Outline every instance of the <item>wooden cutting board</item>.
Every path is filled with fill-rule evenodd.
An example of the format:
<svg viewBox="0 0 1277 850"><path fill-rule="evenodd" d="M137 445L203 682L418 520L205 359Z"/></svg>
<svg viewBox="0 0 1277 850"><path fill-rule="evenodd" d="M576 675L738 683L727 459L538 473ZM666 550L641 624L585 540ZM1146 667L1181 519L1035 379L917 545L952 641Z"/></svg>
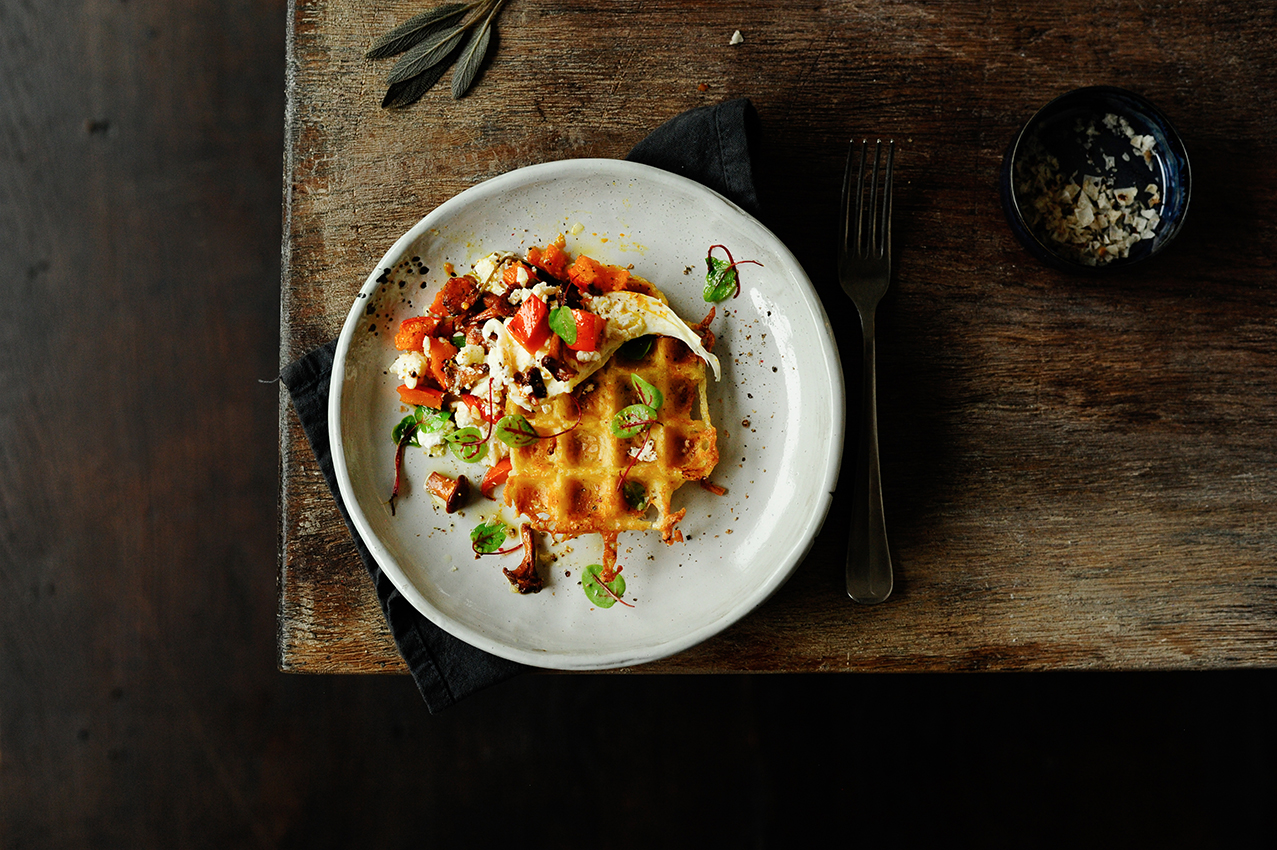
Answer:
<svg viewBox="0 0 1277 850"><path fill-rule="evenodd" d="M655 672L878 670L909 671L1269 667L1277 661L1277 278L1274 268L1277 183L1277 14L1271 1L1235 9L1200 0L1173 5L989 3L553 2L508 0L490 58L471 94L453 102L444 82L410 109L380 109L389 62L363 59L371 40L429 5L402 1L296 0L290 20L281 365L336 336L361 282L393 241L436 205L475 183L525 165L562 158L620 157L661 122L688 108L746 95L764 125L757 172L765 222L789 245L823 294L842 349L851 413L858 406L860 329L834 278L834 233L843 160L851 136L897 140L896 275L878 320L879 397L885 508L897 570L896 592L883 606L857 607L842 591L849 462L824 531L792 580L754 614L699 647L640 669ZM1072 88L1101 83L1127 87L1148 96L1177 124L1193 160L1194 194L1185 229L1165 255L1133 271L1098 281L1043 269L1014 239L999 207L997 184L1002 154L1023 121L1044 102ZM281 395L279 664L285 670L311 672L403 671L369 583L287 399Z"/></svg>

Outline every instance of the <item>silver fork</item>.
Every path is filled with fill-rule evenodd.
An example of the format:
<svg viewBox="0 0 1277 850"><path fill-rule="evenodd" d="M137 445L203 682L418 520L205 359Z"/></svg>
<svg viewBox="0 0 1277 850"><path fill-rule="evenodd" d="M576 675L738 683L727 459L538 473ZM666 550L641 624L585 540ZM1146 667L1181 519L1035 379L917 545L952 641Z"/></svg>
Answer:
<svg viewBox="0 0 1277 850"><path fill-rule="evenodd" d="M888 288L891 274L891 207L894 142L887 142L881 184L879 180L883 144L879 139L873 148L872 171L867 175L869 142L861 142L857 163L855 142L849 148L843 186L841 239L839 245L838 272L842 288L857 308L863 332L864 364L860 431L853 496L853 511L847 557L846 578L847 594L858 603L873 604L885 600L893 590L893 577L882 502L876 404L875 323L876 307Z"/></svg>

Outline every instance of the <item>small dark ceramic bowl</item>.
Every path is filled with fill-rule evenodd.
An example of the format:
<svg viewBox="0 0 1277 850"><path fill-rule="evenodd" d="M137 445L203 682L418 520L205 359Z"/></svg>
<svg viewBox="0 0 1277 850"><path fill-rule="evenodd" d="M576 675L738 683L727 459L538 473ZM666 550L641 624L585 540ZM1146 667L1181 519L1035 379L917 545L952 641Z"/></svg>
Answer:
<svg viewBox="0 0 1277 850"><path fill-rule="evenodd" d="M1180 230L1189 204L1191 175L1188 156L1180 137L1167 118L1156 107L1140 95L1114 87L1098 86L1074 90L1051 101L1031 118L1012 142L1003 160L1000 189L1004 210L1014 233L1031 253L1052 267L1073 273L1091 274L1116 272L1162 252ZM1066 180L1072 175L1080 185L1085 175L1102 177L1110 188L1139 188L1137 204L1156 212L1158 219L1151 236L1129 246L1126 255L1096 262L1094 253L1068 246L1049 235L1033 202L1041 195L1034 165L1041 165L1044 151L1058 159L1058 172ZM1130 137L1152 136L1151 156L1146 158L1131 144ZM1104 122L1110 114L1126 121L1113 126ZM1150 183L1156 186L1156 193L1143 192Z"/></svg>

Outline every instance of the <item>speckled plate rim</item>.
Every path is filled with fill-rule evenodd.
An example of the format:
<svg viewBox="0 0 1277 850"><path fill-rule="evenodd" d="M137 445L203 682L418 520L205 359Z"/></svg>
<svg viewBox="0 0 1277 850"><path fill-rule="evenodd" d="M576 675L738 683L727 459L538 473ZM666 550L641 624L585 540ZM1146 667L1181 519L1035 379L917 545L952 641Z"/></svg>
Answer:
<svg viewBox="0 0 1277 850"><path fill-rule="evenodd" d="M336 479L351 520L381 569L403 596L429 620L457 638L498 656L536 667L567 670L611 669L649 662L685 650L724 630L764 602L790 577L809 550L827 515L840 468L845 425L845 391L834 334L817 293L798 261L776 236L732 202L694 181L644 165L617 160L579 159L531 165L479 183L440 205L404 234L371 270L352 306L338 341L330 393L329 423ZM664 594L646 595L636 609L593 611L579 588L563 581L547 605L509 592L499 570L458 590L446 587L462 568L444 568L422 553L437 545L410 541L413 523L437 521L425 514L390 525L383 497L363 479L370 474L388 481L387 450L372 439L386 423L363 429L362 417L373 418L361 404L394 406L385 422L403 415L385 368L395 352L381 341L381 364L360 364L355 340L385 282L378 279L412 250L417 253L447 244L449 224L482 209L504 217L511 230L524 223L509 211L507 199L531 191L597 193L614 211L655 198L689 222L714 222L718 242L730 239L756 247L769 267L741 290L739 313L750 311L764 341L750 341L761 367L741 366L739 353L717 346L719 357L735 356L741 386L722 392L728 415L740 415L743 397L768 390L775 380L789 401L781 429L763 430L781 444L760 453L754 469L741 457L740 472L727 471L729 496L711 497L694 487L696 498L736 498L730 509L734 519L757 518L731 548L680 556L696 565L706 562L722 571L671 578L655 566ZM689 286L699 302L700 284L680 283L678 297L649 271L684 316L692 313ZM668 225L666 232L638 234L649 244L692 238ZM724 535L698 527L698 545L709 548ZM434 510L423 492L408 511ZM681 605L706 593L718 597L686 609ZM536 235L551 240L566 217ZM477 255L512 246L487 243ZM468 535L455 527L448 539L462 537L468 551ZM369 389L377 365L381 366L380 386ZM755 506L749 506L749 489L757 483ZM720 431L742 423L715 421ZM715 511L727 523L727 511L716 504ZM620 198L618 186L635 194ZM680 581L688 592L671 589ZM702 263L707 244L698 246Z"/></svg>

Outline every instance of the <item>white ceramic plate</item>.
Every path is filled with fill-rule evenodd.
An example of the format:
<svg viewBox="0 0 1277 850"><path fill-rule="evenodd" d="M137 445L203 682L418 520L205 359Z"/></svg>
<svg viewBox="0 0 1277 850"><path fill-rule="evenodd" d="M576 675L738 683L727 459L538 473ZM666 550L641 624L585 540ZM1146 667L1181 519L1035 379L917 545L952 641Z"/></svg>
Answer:
<svg viewBox="0 0 1277 850"><path fill-rule="evenodd" d="M593 159L556 162L523 168L474 186L435 209L399 240L370 274L355 301L338 342L329 413L336 476L354 523L384 572L408 600L434 623L466 642L502 657L540 667L577 670L619 668L665 657L705 640L746 615L784 583L807 552L826 515L840 465L845 417L844 387L832 329L810 281L788 249L760 223L723 197L688 179L632 162ZM711 245L726 245L736 259L763 263L742 266L740 297L720 304L713 326L723 379L709 384L712 421L719 430L720 463L711 479L728 490L720 497L690 483L676 493L675 508L686 507L685 542L666 546L655 532L621 534L618 561L628 582L625 597L634 607L595 608L578 584L582 568L601 559L602 544L596 534L548 546L558 559L540 568L546 586L538 595L514 594L500 569L518 564L519 554L476 558L471 549L469 530L496 513L514 522L510 509L481 498L454 516L437 509L423 482L432 469L478 478L483 469L409 448L403 465L407 484L393 517L387 505L396 454L390 431L404 414L395 390L393 331L404 316L421 313L445 278L446 262L462 273L492 250L520 251L550 241L565 232L568 250L632 269L664 290L678 314L693 323L704 317L705 256Z"/></svg>

